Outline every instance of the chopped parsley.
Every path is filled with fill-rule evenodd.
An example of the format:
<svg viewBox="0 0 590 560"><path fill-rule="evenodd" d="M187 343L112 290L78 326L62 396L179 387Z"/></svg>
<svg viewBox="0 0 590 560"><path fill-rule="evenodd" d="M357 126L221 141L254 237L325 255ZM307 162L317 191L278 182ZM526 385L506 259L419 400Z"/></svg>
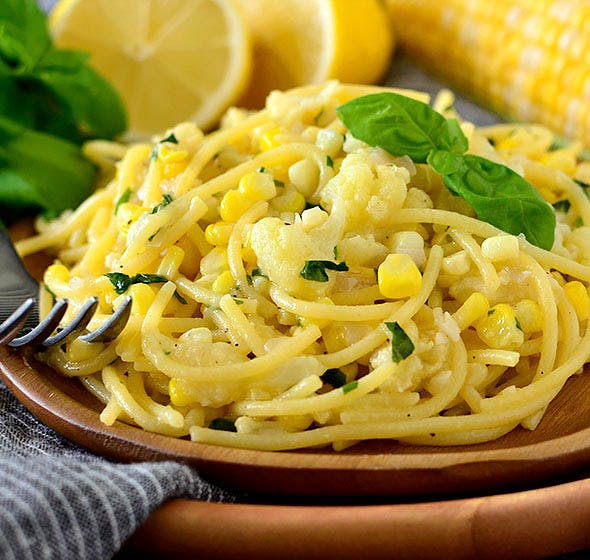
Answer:
<svg viewBox="0 0 590 560"><path fill-rule="evenodd" d="M516 327L521 331L523 331L523 329L519 320L516 316L515 319Z"/></svg>
<svg viewBox="0 0 590 560"><path fill-rule="evenodd" d="M578 184L580 186L585 189L589 189L590 188L590 184L576 179L574 179L574 182Z"/></svg>
<svg viewBox="0 0 590 560"><path fill-rule="evenodd" d="M162 202L157 205L152 209L151 214L155 214L168 205L173 201L173 197L170 193L165 193L162 197Z"/></svg>
<svg viewBox="0 0 590 560"><path fill-rule="evenodd" d="M326 165L331 168L335 167L334 166L334 162L332 158L328 155L326 157Z"/></svg>
<svg viewBox="0 0 590 560"><path fill-rule="evenodd" d="M130 198L132 193L131 189L127 188L120 196L117 200L115 204L114 210L114 214L116 215L120 206L121 205L128 202Z"/></svg>
<svg viewBox="0 0 590 560"><path fill-rule="evenodd" d="M313 123L317 125L320 119L324 113L325 111L323 107L313 118Z"/></svg>
<svg viewBox="0 0 590 560"><path fill-rule="evenodd" d="M174 292L174 296L181 304L185 305L188 303L186 299L182 296L180 294L177 290Z"/></svg>
<svg viewBox="0 0 590 560"><path fill-rule="evenodd" d="M317 204L311 203L306 201L305 205L304 210L308 210L314 208L319 208L324 211L326 210L319 204Z"/></svg>
<svg viewBox="0 0 590 560"><path fill-rule="evenodd" d="M343 395L344 394L346 394L350 392L358 387L358 380L354 380L342 386Z"/></svg>
<svg viewBox="0 0 590 560"><path fill-rule="evenodd" d="M285 183L279 180L275 179L273 180L275 185L275 186L280 187L284 187L285 185Z"/></svg>
<svg viewBox="0 0 590 560"><path fill-rule="evenodd" d="M152 241L155 237L161 230L161 228L160 228L157 230L152 234L148 237L148 241Z"/></svg>
<svg viewBox="0 0 590 560"><path fill-rule="evenodd" d="M336 263L331 261L317 260L308 260L299 274L303 277L308 280L320 282L327 282L329 279L326 269L336 271L348 271L349 269L345 262Z"/></svg>
<svg viewBox="0 0 590 560"><path fill-rule="evenodd" d="M268 278L268 276L262 272L257 268L256 268L251 271L251 277L259 277Z"/></svg>
<svg viewBox="0 0 590 560"><path fill-rule="evenodd" d="M130 276L126 274L117 272L113 272L104 274L109 280L113 286L116 293L121 294L125 293L132 284L141 284L164 283L168 281L168 279L162 276L153 274L137 274L133 276Z"/></svg>
<svg viewBox="0 0 590 560"><path fill-rule="evenodd" d="M336 368L332 368L327 370L321 377L322 381L330 385L335 388L343 387L346 383L346 377L344 373L340 369Z"/></svg>
<svg viewBox="0 0 590 560"><path fill-rule="evenodd" d="M400 362L412 354L415 348L414 344L410 338L397 322L385 322L385 325L391 333L391 338L392 360L397 363Z"/></svg>
<svg viewBox="0 0 590 560"><path fill-rule="evenodd" d="M262 166L256 170L258 171L256 172L262 173L266 172L266 167Z"/></svg>
<svg viewBox="0 0 590 560"><path fill-rule="evenodd" d="M496 309L492 308L487 311L487 316L490 316L494 314Z"/></svg>
<svg viewBox="0 0 590 560"><path fill-rule="evenodd" d="M209 427L211 429L232 432L237 432L234 420L227 418L215 418L210 422Z"/></svg>

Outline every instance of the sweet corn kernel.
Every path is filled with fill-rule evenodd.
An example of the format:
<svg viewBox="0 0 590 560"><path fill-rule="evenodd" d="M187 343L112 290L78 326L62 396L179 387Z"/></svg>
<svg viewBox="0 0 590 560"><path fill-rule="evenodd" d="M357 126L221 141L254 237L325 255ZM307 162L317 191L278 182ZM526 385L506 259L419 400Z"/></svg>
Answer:
<svg viewBox="0 0 590 560"><path fill-rule="evenodd" d="M344 138L339 132L329 129L323 129L318 132L316 139L316 145L322 150L333 157L342 149Z"/></svg>
<svg viewBox="0 0 590 560"><path fill-rule="evenodd" d="M233 230L233 225L222 222L219 222L208 225L205 230L205 237L208 242L213 245L227 245L230 237Z"/></svg>
<svg viewBox="0 0 590 560"><path fill-rule="evenodd" d="M518 327L514 311L510 305L502 303L496 305L488 310L485 316L480 319L475 325L477 333L481 340L493 348L514 348L518 347L523 343L524 339L523 331Z"/></svg>
<svg viewBox="0 0 590 560"><path fill-rule="evenodd" d="M266 201L276 197L276 187L272 177L267 173L251 172L242 177L239 183L238 190L250 198L256 201Z"/></svg>
<svg viewBox="0 0 590 560"><path fill-rule="evenodd" d="M461 330L465 329L471 325L480 318L483 317L489 308L489 302L486 296L480 292L473 292L452 316Z"/></svg>
<svg viewBox="0 0 590 560"><path fill-rule="evenodd" d="M235 286L235 282L233 277L230 271L224 271L219 275L213 283L212 288L215 292L222 294L226 294Z"/></svg>
<svg viewBox="0 0 590 560"><path fill-rule="evenodd" d="M128 232L131 225L135 222L145 213L151 211L148 208L132 203L127 202L120 205L117 212L116 218L117 226L120 232L126 235Z"/></svg>
<svg viewBox="0 0 590 560"><path fill-rule="evenodd" d="M268 130L261 135L259 142L261 151L266 151L276 147L280 145L280 143L277 139L277 135L278 135L284 131L284 129L280 127L276 127Z"/></svg>
<svg viewBox="0 0 590 560"><path fill-rule="evenodd" d="M510 235L497 235L484 240L482 244L482 251L485 257L489 258L493 262L517 258L519 253L519 245L517 237Z"/></svg>
<svg viewBox="0 0 590 560"><path fill-rule="evenodd" d="M446 272L453 275L463 275L469 272L471 263L469 257L465 251L462 250L444 258L442 264L442 269Z"/></svg>
<svg viewBox="0 0 590 560"><path fill-rule="evenodd" d="M257 201L240 191L236 190L231 190L226 192L220 203L219 212L222 219L226 222L236 222L242 215L246 211Z"/></svg>
<svg viewBox="0 0 590 560"><path fill-rule="evenodd" d="M272 207L279 212L286 212L301 213L305 208L306 199L298 192L293 190L285 193L282 195L275 198L272 202Z"/></svg>
<svg viewBox="0 0 590 560"><path fill-rule="evenodd" d="M128 293L132 298L132 311L141 315L144 316L153 302L155 297L154 290L149 285L143 284L135 284L129 287Z"/></svg>
<svg viewBox="0 0 590 560"><path fill-rule="evenodd" d="M397 299L412 296L418 293L422 284L422 275L413 260L409 255L401 253L394 253L387 256L378 269L378 281L379 289L382 295L388 298Z"/></svg>
<svg viewBox="0 0 590 560"><path fill-rule="evenodd" d="M289 180L295 187L300 192L306 197L310 197L314 192L318 186L319 174L319 168L311 159L306 158L293 164L289 167L288 174Z"/></svg>
<svg viewBox="0 0 590 560"><path fill-rule="evenodd" d="M190 381L177 378L171 378L168 387L170 399L173 405L178 406L188 406L192 404L196 401L196 396L192 390L191 392Z"/></svg>
<svg viewBox="0 0 590 560"><path fill-rule="evenodd" d="M514 305L514 311L520 325L525 333L530 333L542 330L543 326L543 318L541 308L536 302L530 299L523 299Z"/></svg>
<svg viewBox="0 0 590 560"><path fill-rule="evenodd" d="M187 159L189 154L186 150L180 150L167 143L163 143L158 145L158 159L164 163L174 163L183 161Z"/></svg>
<svg viewBox="0 0 590 560"><path fill-rule="evenodd" d="M176 162L166 163L162 172L162 177L165 179L171 179L175 177L181 173L184 172L188 165L189 161L188 159L184 159L186 160Z"/></svg>
<svg viewBox="0 0 590 560"><path fill-rule="evenodd" d="M47 268L44 274L44 283L50 286L57 284L67 284L70 279L70 272L64 265L60 264L53 264Z"/></svg>
<svg viewBox="0 0 590 560"><path fill-rule="evenodd" d="M579 320L582 321L587 320L590 316L590 299L586 288L580 281L570 281L563 288L568 299L574 308Z"/></svg>

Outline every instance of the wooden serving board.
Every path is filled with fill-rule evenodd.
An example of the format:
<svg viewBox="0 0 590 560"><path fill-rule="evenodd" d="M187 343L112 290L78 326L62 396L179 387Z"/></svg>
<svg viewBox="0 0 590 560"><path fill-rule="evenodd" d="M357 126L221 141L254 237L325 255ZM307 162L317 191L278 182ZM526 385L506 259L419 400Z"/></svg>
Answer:
<svg viewBox="0 0 590 560"><path fill-rule="evenodd" d="M519 428L495 441L471 446L435 447L401 445L393 441L366 441L338 454L328 449L291 452L266 452L236 449L201 444L151 433L119 421L110 427L101 423L98 416L102 406L75 378L66 378L31 358L6 348L0 348L0 374L9 388L32 413L61 434L98 454L124 461L177 460L196 466L203 475L220 484L245 491L302 496L364 496L452 494L494 490L510 486L526 486L590 466L590 379L587 373L572 378L549 407L539 427L533 432Z"/></svg>

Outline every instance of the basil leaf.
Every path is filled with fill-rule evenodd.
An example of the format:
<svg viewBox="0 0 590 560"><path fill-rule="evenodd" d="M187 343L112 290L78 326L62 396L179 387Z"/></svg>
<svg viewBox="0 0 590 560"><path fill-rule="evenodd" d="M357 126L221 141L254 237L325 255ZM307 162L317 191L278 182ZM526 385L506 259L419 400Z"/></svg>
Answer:
<svg viewBox="0 0 590 560"><path fill-rule="evenodd" d="M3 218L14 218L13 212L39 210L56 215L66 209L75 207L91 194L95 175L94 166L82 157L79 147L64 140L28 129L0 116L0 142L3 162L0 168L0 211Z"/></svg>
<svg viewBox="0 0 590 560"><path fill-rule="evenodd" d="M335 388L343 387L346 383L346 377L344 373L340 369L336 368L332 368L327 370L321 377L322 382L330 385Z"/></svg>
<svg viewBox="0 0 590 560"><path fill-rule="evenodd" d="M233 432L237 432L234 420L227 418L215 418L210 422L209 427L211 429L225 431Z"/></svg>
<svg viewBox="0 0 590 560"><path fill-rule="evenodd" d="M162 197L162 202L157 205L152 209L151 214L155 214L168 205L173 201L173 198L171 194L165 193Z"/></svg>
<svg viewBox="0 0 590 560"><path fill-rule="evenodd" d="M302 277L308 280L320 282L325 282L330 281L325 269L337 271L348 271L349 269L345 262L336 263L329 261L317 260L311 260L306 262L300 273Z"/></svg>
<svg viewBox="0 0 590 560"><path fill-rule="evenodd" d="M51 45L51 40L46 26L44 14L34 0L1 0L0 5L0 71L10 72L21 75L32 71L40 58Z"/></svg>
<svg viewBox="0 0 590 560"><path fill-rule="evenodd" d="M413 342L397 322L385 322L385 325L391 333L391 338L392 360L397 363L400 362L412 354L415 348Z"/></svg>
<svg viewBox="0 0 590 560"><path fill-rule="evenodd" d="M430 153L427 158L427 163L437 172L442 175L453 173L459 170L463 163L463 159L461 155L454 154L446 151L437 150Z"/></svg>
<svg viewBox="0 0 590 560"><path fill-rule="evenodd" d="M428 105L405 96L389 92L383 92L357 98L337 108L337 112L340 118L349 129L354 137L372 146L378 146L396 156L408 155L415 163L425 163L431 150L444 150L459 154L464 153L468 147L468 142L456 119L446 119Z"/></svg>
<svg viewBox="0 0 590 560"><path fill-rule="evenodd" d="M553 246L556 222L554 210L529 183L519 175L507 167L474 155L465 155L460 169L452 173L443 175L444 184L453 192L463 197L473 208L479 219L487 222L513 235L523 233L529 242L548 251Z"/></svg>
<svg viewBox="0 0 590 560"><path fill-rule="evenodd" d="M89 56L85 53L77 51L51 49L43 56L36 69L36 77L51 93L64 113L71 116L73 126L82 139L97 137L106 138L113 138L125 131L127 124L126 111L122 100L112 85L89 65Z"/></svg>

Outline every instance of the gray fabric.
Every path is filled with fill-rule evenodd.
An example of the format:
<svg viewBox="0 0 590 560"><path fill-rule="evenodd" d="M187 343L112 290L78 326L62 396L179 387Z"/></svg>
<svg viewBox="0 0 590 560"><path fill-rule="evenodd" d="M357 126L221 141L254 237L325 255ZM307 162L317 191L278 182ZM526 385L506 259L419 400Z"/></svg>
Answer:
<svg viewBox="0 0 590 560"><path fill-rule="evenodd" d="M194 469L173 462L143 463L130 465L114 463L93 455L64 439L30 415L0 382L0 559L20 559L101 560L111 558L126 540L159 505L173 497L188 497L200 500L227 502L237 500L237 495L205 482ZM386 80L386 84L423 90L435 95L441 84L428 76L403 57L397 56ZM456 104L462 116L479 124L495 122L498 118L465 99L459 98ZM40 4L47 10L55 0L40 0Z"/></svg>
<svg viewBox="0 0 590 560"><path fill-rule="evenodd" d="M119 464L94 456L63 438L39 422L22 407L4 386L0 383L0 559L19 559L101 560L110 558L157 507L170 498L185 497L209 501L234 501L237 496L204 481L193 468L173 462Z"/></svg>

